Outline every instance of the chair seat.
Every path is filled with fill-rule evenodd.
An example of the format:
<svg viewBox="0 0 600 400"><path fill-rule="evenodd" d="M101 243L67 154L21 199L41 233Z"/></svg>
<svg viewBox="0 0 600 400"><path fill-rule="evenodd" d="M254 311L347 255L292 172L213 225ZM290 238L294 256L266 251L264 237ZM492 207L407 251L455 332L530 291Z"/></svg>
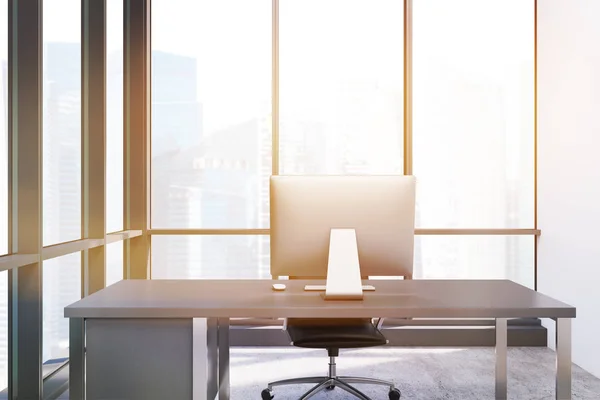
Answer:
<svg viewBox="0 0 600 400"><path fill-rule="evenodd" d="M378 346L387 344L386 338L383 335L372 323L370 319L297 319L288 319L287 326L287 332L294 346L308 348L319 348L324 349L337 348L356 348Z"/></svg>

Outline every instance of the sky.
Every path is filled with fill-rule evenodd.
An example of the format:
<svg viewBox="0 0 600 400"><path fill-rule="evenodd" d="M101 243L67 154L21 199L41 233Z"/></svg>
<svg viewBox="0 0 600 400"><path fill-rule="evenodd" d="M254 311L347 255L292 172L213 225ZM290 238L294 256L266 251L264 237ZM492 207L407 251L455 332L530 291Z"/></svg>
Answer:
<svg viewBox="0 0 600 400"><path fill-rule="evenodd" d="M280 94L285 101L280 110L293 109L295 113L317 113L320 105L311 101L316 90L322 92L350 79L369 79L402 89L403 47L403 0L280 0ZM270 113L272 46L271 0L153 0L152 48L198 59L198 100L204 104L205 133L209 134L236 119L242 120ZM505 79L505 71L514 63L533 57L533 39L525 45L515 46L523 37L524 31L510 27L529 26L533 36L533 2L518 0L417 0L413 2L414 15L413 30L414 39L413 52L416 62L433 48L437 57L471 74L488 80ZM80 43L80 0L44 0L44 42L57 41ZM108 0L107 51L121 48L119 38L123 34L118 9L122 0ZM0 0L0 20L6 20L7 0ZM0 54L6 54L7 41L0 41Z"/></svg>
<svg viewBox="0 0 600 400"><path fill-rule="evenodd" d="M349 81L370 82L402 91L403 57L403 1L396 0L281 0L279 14L280 112L283 117L289 109L293 115L318 115L334 91ZM225 125L270 113L272 39L271 0L221 0L217 1L153 0L152 48L193 57L198 60L198 96L204 107L205 133L209 134ZM513 78L515 66L533 59L533 3L520 0L415 0L414 5L414 40L413 51L415 62L428 61L432 55L478 79L506 81ZM520 46L524 33L521 29L506 29L508 19L511 27L531 26L530 39Z"/></svg>

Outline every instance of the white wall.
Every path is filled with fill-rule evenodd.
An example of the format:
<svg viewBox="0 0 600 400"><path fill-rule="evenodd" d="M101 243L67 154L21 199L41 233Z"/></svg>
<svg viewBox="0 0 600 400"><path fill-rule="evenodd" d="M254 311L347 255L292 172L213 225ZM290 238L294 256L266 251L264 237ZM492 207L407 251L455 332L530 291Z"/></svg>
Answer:
<svg viewBox="0 0 600 400"><path fill-rule="evenodd" d="M577 317L573 322L573 362L600 378L600 19L600 0L544 0L538 2L538 223L542 233L539 240L538 263L538 291L577 307ZM554 337L552 329L549 339Z"/></svg>

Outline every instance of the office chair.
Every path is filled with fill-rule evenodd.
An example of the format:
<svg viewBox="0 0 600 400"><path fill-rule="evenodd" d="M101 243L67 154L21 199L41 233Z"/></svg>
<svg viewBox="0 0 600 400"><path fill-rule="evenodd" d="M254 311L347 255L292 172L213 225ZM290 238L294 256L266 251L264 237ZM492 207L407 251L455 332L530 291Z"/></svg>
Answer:
<svg viewBox="0 0 600 400"><path fill-rule="evenodd" d="M384 319L375 320L367 319L287 319L284 328L287 332L293 345L298 347L327 349L329 360L329 370L327 376L321 376L287 379L269 383L260 395L263 400L270 400L275 397L271 390L276 386L313 383L317 384L301 396L299 400L306 400L325 389L332 390L336 387L340 388L362 400L370 400L370 398L350 384L371 384L389 386L389 391L388 395L390 400L400 400L401 393L392 382L373 378L337 376L335 359L339 356L339 350L346 348L363 348L384 345L388 342L379 329Z"/></svg>
<svg viewBox="0 0 600 400"><path fill-rule="evenodd" d="M327 279L331 231L339 226L355 228L357 242L360 246L360 273L363 280L370 276L403 276L408 279L413 272L415 191L415 178L410 176L271 176L270 181L270 204L271 274L274 280L286 275L291 279ZM337 376L335 359L340 349L370 347L384 345L388 342L380 330L383 319L376 322L369 318L302 319L290 318L283 324L293 345L298 347L326 349L330 358L328 376L287 379L269 383L261 394L263 400L274 399L272 387L284 385L312 383L316 385L301 396L301 400L308 399L325 389L339 388L363 400L371 400L351 384L371 384L388 386L390 400L399 400L402 395L392 382L370 378Z"/></svg>

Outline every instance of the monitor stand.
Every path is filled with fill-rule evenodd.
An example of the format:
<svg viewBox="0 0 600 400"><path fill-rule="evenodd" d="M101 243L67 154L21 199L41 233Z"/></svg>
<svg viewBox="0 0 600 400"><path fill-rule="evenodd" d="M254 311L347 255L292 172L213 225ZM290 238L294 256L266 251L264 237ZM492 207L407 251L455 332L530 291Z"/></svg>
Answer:
<svg viewBox="0 0 600 400"><path fill-rule="evenodd" d="M356 234L355 229L331 229L330 236L327 277L325 291L321 296L326 300L363 300L363 289L359 261Z"/></svg>

